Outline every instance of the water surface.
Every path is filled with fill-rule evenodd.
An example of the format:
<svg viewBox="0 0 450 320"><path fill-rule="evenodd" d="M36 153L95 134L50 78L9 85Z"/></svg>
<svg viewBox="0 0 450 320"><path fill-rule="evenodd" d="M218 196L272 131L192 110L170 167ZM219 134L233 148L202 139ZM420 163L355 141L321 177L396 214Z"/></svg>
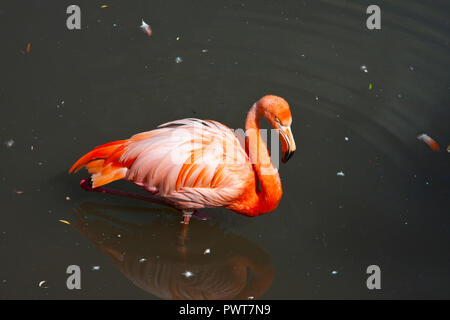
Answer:
<svg viewBox="0 0 450 320"><path fill-rule="evenodd" d="M69 31L65 26L66 8L72 2L35 0L0 4L2 80L0 84L1 196L3 210L0 216L0 298L124 299L217 298L301 299L332 298L449 298L450 266L449 200L450 180L449 154L445 150L450 141L449 120L449 4L445 1L377 1L382 11L382 30L370 31L365 26L367 1L111 1L105 2L79 1L82 13L82 31ZM213 219L205 221L194 220L185 235L174 210L135 200L84 192L77 184L87 173L69 177L66 172L79 156L98 145L150 129L170 120L191 117L217 120L233 128L243 128L247 109L260 97L269 93L283 96L291 105L297 153L280 171L284 195L277 211L251 220L223 209L204 210ZM366 267L379 264L382 274L382 290L371 291L366 288ZM82 290L66 289L66 268L73 263L82 269ZM425 132L441 144L442 152L435 152L415 137ZM154 29L151 38L139 29L142 17ZM139 192L133 185L119 182L114 187ZM45 280L48 288L38 288L38 282ZM31 43L29 54L20 53ZM3 143L13 140L11 148ZM359 69L364 64L368 72Z"/></svg>

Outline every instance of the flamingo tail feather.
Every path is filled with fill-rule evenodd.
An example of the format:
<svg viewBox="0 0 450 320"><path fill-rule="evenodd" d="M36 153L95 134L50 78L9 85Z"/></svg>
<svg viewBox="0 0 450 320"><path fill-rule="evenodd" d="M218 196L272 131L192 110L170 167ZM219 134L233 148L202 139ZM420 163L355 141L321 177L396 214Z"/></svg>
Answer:
<svg viewBox="0 0 450 320"><path fill-rule="evenodd" d="M126 176L128 169L127 165L132 163L120 163L120 157L125 150L125 146L128 140L119 140L108 143L95 148L83 156L73 165L69 171L69 173L74 173L85 167L86 167L90 174L92 174L92 179L93 187L96 188L114 181L122 179Z"/></svg>

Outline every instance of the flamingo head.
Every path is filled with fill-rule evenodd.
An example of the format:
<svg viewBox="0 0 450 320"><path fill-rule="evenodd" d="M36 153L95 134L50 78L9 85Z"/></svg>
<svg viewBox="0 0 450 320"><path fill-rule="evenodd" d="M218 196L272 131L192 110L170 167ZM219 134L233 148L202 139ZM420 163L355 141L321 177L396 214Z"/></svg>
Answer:
<svg viewBox="0 0 450 320"><path fill-rule="evenodd" d="M282 162L284 163L288 161L294 153L296 149L295 141L291 129L292 118L289 104L283 98L272 95L266 95L258 101L258 106L263 115L268 121L272 127L278 131L282 147Z"/></svg>

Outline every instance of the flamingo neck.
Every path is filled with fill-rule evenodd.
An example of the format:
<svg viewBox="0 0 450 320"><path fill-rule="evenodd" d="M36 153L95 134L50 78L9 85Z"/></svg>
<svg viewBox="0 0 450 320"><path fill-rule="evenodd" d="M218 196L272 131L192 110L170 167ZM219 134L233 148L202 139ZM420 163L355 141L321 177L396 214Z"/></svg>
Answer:
<svg viewBox="0 0 450 320"><path fill-rule="evenodd" d="M257 181L255 187L255 202L253 205L253 215L258 215L272 211L277 207L282 195L281 183L277 168L273 167L267 146L260 134L260 120L263 115L263 108L257 103L255 103L249 112L246 121L246 143L248 150L249 157L253 166L257 179L260 184L260 189L258 186Z"/></svg>

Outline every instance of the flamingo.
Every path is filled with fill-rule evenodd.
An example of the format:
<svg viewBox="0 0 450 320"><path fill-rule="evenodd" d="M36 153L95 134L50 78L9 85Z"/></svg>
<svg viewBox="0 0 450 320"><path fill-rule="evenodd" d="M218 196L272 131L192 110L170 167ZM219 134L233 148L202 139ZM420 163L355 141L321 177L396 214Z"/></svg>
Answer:
<svg viewBox="0 0 450 320"><path fill-rule="evenodd" d="M282 196L282 187L278 171L273 165L266 145L260 133L260 118L265 117L271 126L278 132L281 143L283 163L287 162L296 149L295 143L291 129L292 118L289 105L283 98L272 95L266 95L252 105L248 113L245 124L245 143L228 127L216 121L190 118L165 123L153 130L137 134L128 139L115 141L99 146L80 158L70 169L69 173L76 172L85 166L92 178L82 180L80 184L85 190L124 195L142 199L146 197L101 187L107 184L121 179L130 181L143 188L153 196L157 202L169 205L181 211L183 215L183 223L188 224L193 213L202 208L224 207L237 213L252 217L270 212L277 208Z"/></svg>

